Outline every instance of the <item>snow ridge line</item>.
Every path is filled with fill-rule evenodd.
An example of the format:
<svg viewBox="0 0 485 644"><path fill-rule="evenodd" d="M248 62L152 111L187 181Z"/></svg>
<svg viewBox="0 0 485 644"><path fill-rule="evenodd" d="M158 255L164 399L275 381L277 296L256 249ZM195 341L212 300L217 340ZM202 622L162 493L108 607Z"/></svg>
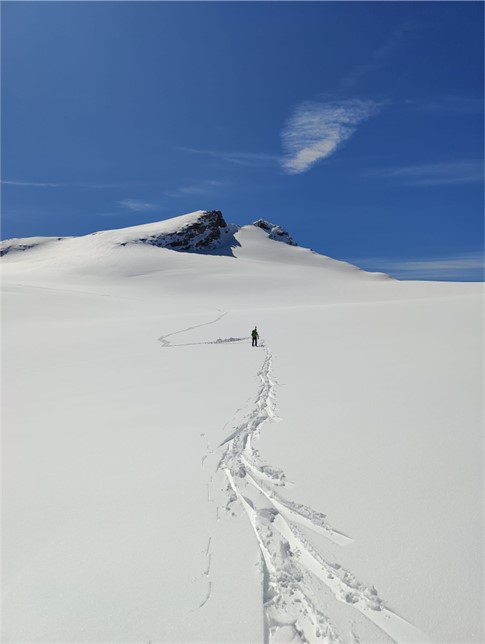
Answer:
<svg viewBox="0 0 485 644"><path fill-rule="evenodd" d="M244 421L219 445L226 448L218 467L225 473L232 496L239 500L249 519L261 551L265 623L265 643L274 644L282 640L303 643L320 641L330 644L344 644L344 640L325 611L319 584L323 584L335 599L358 611L385 633L396 643L411 641L426 642L427 638L413 626L388 609L374 587L359 582L351 572L324 557L297 526L307 527L340 546L345 546L352 542L351 538L333 529L323 514L309 507L286 500L274 488L286 485L283 471L262 463L252 441L259 437L261 428L266 421L280 421L276 411L276 383L272 376L273 355L265 346L265 358L258 375L261 381L253 407ZM348 631L355 641L351 623Z"/></svg>

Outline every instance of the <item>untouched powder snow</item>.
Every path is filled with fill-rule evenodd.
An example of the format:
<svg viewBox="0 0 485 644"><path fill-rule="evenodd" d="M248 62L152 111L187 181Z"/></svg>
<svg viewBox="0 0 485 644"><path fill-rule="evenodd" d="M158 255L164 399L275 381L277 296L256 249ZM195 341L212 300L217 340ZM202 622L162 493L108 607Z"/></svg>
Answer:
<svg viewBox="0 0 485 644"><path fill-rule="evenodd" d="M481 285L471 284L400 282L297 247L287 232L262 220L241 228L227 224L219 211L199 211L172 220L74 238L38 238L2 242L3 364L2 410L3 448L3 642L194 642L457 643L482 643L482 314ZM250 330L258 324L260 347L251 347Z"/></svg>

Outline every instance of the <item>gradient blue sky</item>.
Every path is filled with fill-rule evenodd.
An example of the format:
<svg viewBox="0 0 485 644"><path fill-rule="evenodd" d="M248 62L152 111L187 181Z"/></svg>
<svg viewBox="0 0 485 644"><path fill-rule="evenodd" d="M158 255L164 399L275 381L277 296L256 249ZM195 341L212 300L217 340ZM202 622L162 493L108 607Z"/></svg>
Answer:
<svg viewBox="0 0 485 644"><path fill-rule="evenodd" d="M400 277L467 280L483 278L483 2L2 2L2 238L48 235L76 235L163 219L199 209L221 209L229 222L243 224L262 217L286 227L299 243L325 254Z"/></svg>

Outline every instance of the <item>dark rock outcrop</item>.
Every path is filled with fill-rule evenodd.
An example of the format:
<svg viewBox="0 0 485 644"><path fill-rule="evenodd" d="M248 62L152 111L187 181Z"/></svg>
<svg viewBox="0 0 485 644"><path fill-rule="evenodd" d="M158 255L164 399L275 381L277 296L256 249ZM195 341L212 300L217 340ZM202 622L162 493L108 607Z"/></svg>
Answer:
<svg viewBox="0 0 485 644"><path fill-rule="evenodd" d="M215 210L210 211L206 211L198 217L196 221L187 225L172 233L162 233L139 239L131 243L142 243L164 248L180 251L200 251L217 249L228 242L233 232L224 220L221 211Z"/></svg>
<svg viewBox="0 0 485 644"><path fill-rule="evenodd" d="M60 237L54 238L47 238L38 237L40 238L12 239L0 242L0 258L6 255L10 252L17 252L26 251L37 247L47 242L54 241L61 241L65 238Z"/></svg>
<svg viewBox="0 0 485 644"><path fill-rule="evenodd" d="M262 229L268 233L269 238L276 241L280 241L292 246L297 246L297 244L289 234L286 230L281 227L262 219L253 222L253 225L258 227Z"/></svg>
<svg viewBox="0 0 485 644"><path fill-rule="evenodd" d="M12 251L23 251L28 250L34 247L34 244L23 244L19 243L17 244L5 244L0 247L0 257L5 255Z"/></svg>

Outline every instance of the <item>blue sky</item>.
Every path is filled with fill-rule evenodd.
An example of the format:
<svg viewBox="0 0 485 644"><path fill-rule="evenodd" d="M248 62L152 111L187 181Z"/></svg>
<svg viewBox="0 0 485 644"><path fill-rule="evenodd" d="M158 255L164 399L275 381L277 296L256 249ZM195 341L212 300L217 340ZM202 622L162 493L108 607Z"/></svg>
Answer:
<svg viewBox="0 0 485 644"><path fill-rule="evenodd" d="M405 278L473 280L483 279L483 3L470 2L2 2L2 238L44 235L76 235L163 219L199 209L221 209L229 222L243 224L262 217L286 227L299 243L330 256Z"/></svg>

